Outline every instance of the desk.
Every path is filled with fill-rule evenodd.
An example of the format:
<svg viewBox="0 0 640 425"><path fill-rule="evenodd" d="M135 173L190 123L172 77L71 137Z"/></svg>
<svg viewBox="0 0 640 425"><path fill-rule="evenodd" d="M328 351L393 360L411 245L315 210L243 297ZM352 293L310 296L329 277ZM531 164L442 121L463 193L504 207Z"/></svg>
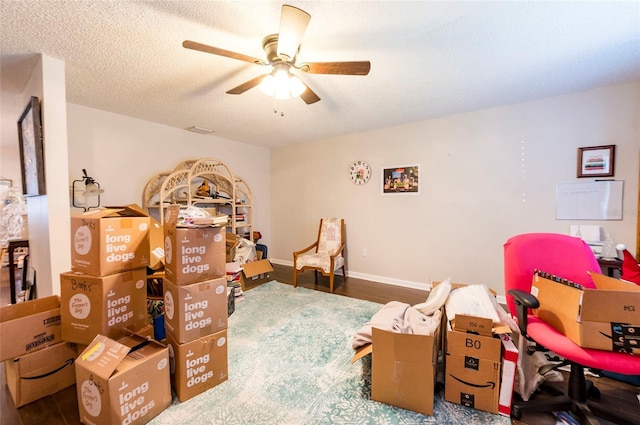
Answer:
<svg viewBox="0 0 640 425"><path fill-rule="evenodd" d="M11 304L15 304L17 300L16 298L15 259L15 250L19 248L29 248L29 240L9 240L8 245L9 272L10 284ZM23 268L22 278L21 279L24 286L24 278L25 272Z"/></svg>
<svg viewBox="0 0 640 425"><path fill-rule="evenodd" d="M604 274L605 274L611 277L615 277L619 278L621 275L623 261L618 259L608 258L598 258L598 262ZM618 272L616 275L616 271Z"/></svg>

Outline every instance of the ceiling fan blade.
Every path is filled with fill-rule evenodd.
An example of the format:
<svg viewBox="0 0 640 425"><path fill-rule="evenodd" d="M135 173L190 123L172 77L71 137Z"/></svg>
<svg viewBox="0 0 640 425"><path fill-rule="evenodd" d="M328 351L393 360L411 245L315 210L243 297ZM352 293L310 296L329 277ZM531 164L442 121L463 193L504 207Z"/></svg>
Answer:
<svg viewBox="0 0 640 425"><path fill-rule="evenodd" d="M305 63L299 66L299 69L305 72L316 74L326 74L349 75L368 75L371 66L369 61L354 61L350 62L325 62Z"/></svg>
<svg viewBox="0 0 640 425"><path fill-rule="evenodd" d="M185 40L182 44L184 48L186 48L200 51L239 60L260 65L267 65L263 60L239 53L230 51L223 49L211 46L188 40Z"/></svg>
<svg viewBox="0 0 640 425"><path fill-rule="evenodd" d="M263 74L265 75L260 75L252 79L245 82L234 88L233 88L226 92L228 94L241 94L258 85L259 85L264 77L270 74Z"/></svg>
<svg viewBox="0 0 640 425"><path fill-rule="evenodd" d="M300 95L301 99L307 104L312 104L317 102L321 100L319 96L304 83L306 87L305 91Z"/></svg>
<svg viewBox="0 0 640 425"><path fill-rule="evenodd" d="M296 55L304 34L309 23L311 16L304 11L295 7L288 5L283 5L281 15L280 28L278 36L278 43L277 52L278 56L283 57L289 60L293 60Z"/></svg>

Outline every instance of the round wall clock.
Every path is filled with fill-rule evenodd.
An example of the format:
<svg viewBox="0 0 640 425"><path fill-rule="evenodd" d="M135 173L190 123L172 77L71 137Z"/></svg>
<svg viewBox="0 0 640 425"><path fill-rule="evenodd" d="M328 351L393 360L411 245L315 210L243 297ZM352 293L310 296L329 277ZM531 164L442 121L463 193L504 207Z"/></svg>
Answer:
<svg viewBox="0 0 640 425"><path fill-rule="evenodd" d="M349 174L352 182L359 185L364 184L368 182L371 176L371 168L368 163L364 161L359 160L352 162L349 166Z"/></svg>

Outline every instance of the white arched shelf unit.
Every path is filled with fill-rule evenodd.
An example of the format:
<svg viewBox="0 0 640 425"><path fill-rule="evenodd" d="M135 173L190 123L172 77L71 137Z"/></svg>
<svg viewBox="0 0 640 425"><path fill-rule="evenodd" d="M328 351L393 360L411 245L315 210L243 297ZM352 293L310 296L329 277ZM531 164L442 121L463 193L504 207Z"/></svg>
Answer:
<svg viewBox="0 0 640 425"><path fill-rule="evenodd" d="M229 216L228 230L241 236L253 241L253 209L251 191L248 185L242 178L235 176L225 163L215 158L203 158L196 160L188 160L180 162L172 172L163 172L155 175L147 182L143 194L143 204L150 215L155 216L162 224L164 216L164 209L171 204L192 205L207 209L211 213L225 214ZM209 196L198 196L196 192L205 179L208 183L210 188Z"/></svg>

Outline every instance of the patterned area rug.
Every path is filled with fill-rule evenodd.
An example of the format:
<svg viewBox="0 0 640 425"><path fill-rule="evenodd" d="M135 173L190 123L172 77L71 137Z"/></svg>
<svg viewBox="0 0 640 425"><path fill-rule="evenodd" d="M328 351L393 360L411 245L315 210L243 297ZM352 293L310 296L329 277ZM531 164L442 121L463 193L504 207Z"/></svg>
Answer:
<svg viewBox="0 0 640 425"><path fill-rule="evenodd" d="M292 425L324 424L329 425L398 424L511 424L508 418L479 411L444 401L441 394L435 395L434 416L427 416L370 400L370 361L351 363L353 352L350 345L353 334L381 308L379 304L292 286L273 281L245 292L245 300L236 305L236 310L229 319L228 341L229 353L229 380L181 404L176 399L169 408L152 420L149 424Z"/></svg>

